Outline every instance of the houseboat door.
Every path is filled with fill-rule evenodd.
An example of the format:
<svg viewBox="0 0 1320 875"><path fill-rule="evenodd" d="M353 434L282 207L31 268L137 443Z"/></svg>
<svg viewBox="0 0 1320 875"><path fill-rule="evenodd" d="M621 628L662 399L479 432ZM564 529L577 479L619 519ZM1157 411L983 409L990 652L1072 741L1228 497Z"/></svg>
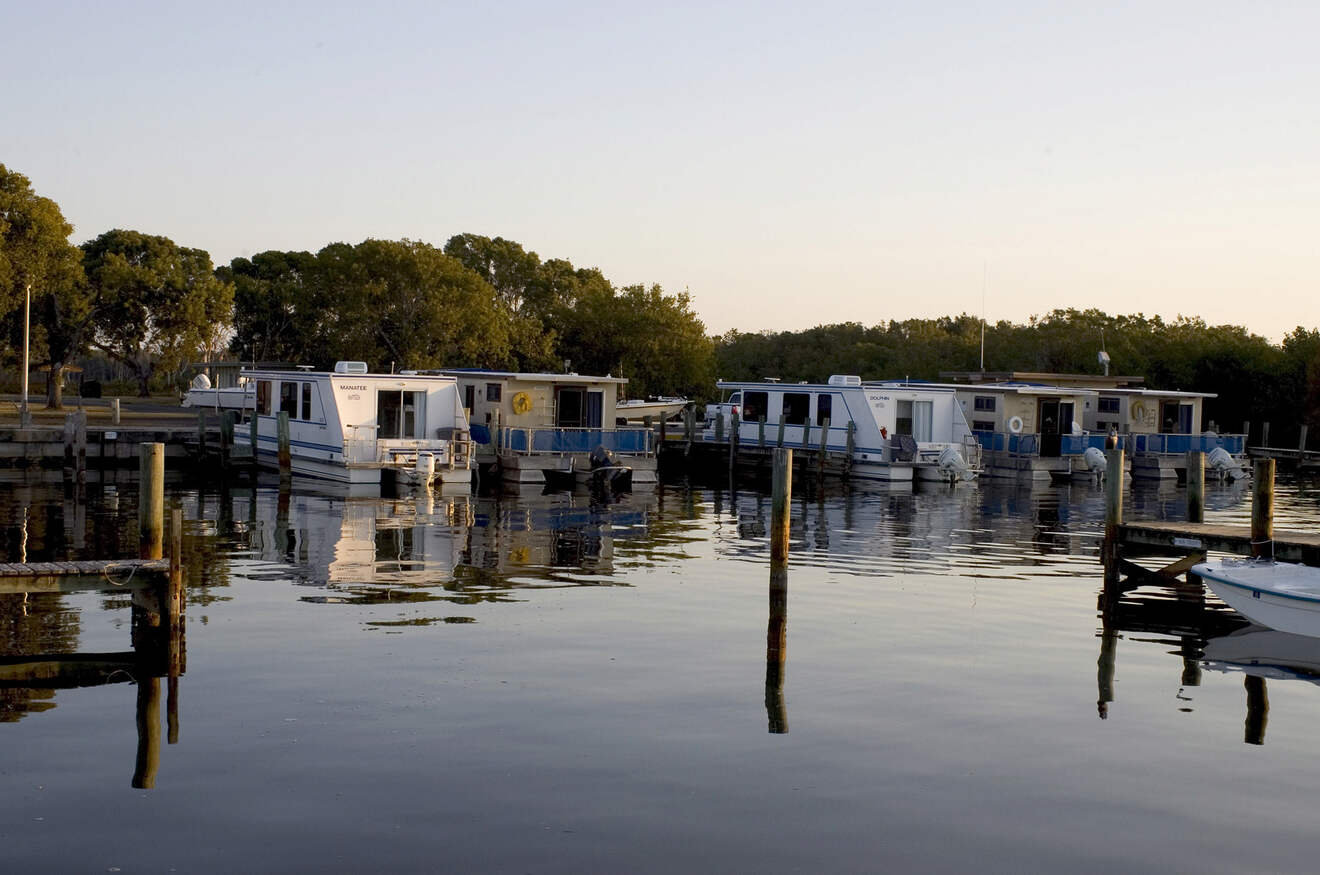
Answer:
<svg viewBox="0 0 1320 875"><path fill-rule="evenodd" d="M1070 402L1062 402L1052 399L1039 401L1038 415L1039 419L1040 457L1055 458L1061 456L1062 446L1062 435L1070 432L1074 414L1074 404Z"/></svg>
<svg viewBox="0 0 1320 875"><path fill-rule="evenodd" d="M1191 434L1193 429L1192 416L1193 406L1176 401L1162 401L1160 405L1160 432L1168 434Z"/></svg>
<svg viewBox="0 0 1320 875"><path fill-rule="evenodd" d="M560 428L602 428L604 392L600 391L591 391L579 388L559 388L556 393L556 426Z"/></svg>

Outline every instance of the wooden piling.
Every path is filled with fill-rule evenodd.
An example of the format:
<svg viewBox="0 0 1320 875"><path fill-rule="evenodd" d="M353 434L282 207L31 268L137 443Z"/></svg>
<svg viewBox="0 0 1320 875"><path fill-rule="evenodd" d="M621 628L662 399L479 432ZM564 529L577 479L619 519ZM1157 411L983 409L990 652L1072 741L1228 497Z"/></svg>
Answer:
<svg viewBox="0 0 1320 875"><path fill-rule="evenodd" d="M1205 463L1205 453L1193 450L1186 453L1187 521L1199 523L1204 521Z"/></svg>
<svg viewBox="0 0 1320 875"><path fill-rule="evenodd" d="M87 466L86 462L87 456L87 413L85 409L80 409L76 415L76 432L75 436L76 446L76 480L79 487L85 486Z"/></svg>
<svg viewBox="0 0 1320 875"><path fill-rule="evenodd" d="M765 430L766 420L764 414L758 418L758 447L763 449L765 446Z"/></svg>
<svg viewBox="0 0 1320 875"><path fill-rule="evenodd" d="M844 462L844 467L846 472L851 472L853 457L855 450L856 423L850 419L847 426L846 445L846 454Z"/></svg>
<svg viewBox="0 0 1320 875"><path fill-rule="evenodd" d="M234 413L226 410L222 415L220 423L220 466L223 472L230 468L234 435Z"/></svg>
<svg viewBox="0 0 1320 875"><path fill-rule="evenodd" d="M1261 445L1263 447L1269 447L1269 443L1270 423L1267 421L1262 424Z"/></svg>
<svg viewBox="0 0 1320 875"><path fill-rule="evenodd" d="M1300 426L1299 447L1299 461L1305 461L1305 457L1307 444L1308 431L1308 427L1305 423Z"/></svg>
<svg viewBox="0 0 1320 875"><path fill-rule="evenodd" d="M292 473L289 416L287 411L280 411L277 422L278 448L278 459L279 471L281 479L289 479Z"/></svg>
<svg viewBox="0 0 1320 875"><path fill-rule="evenodd" d="M249 437L251 452L250 460L253 470L257 468L258 460L259 426L258 416L254 409L249 422Z"/></svg>
<svg viewBox="0 0 1320 875"><path fill-rule="evenodd" d="M1123 490L1124 450L1117 448L1106 451L1107 466L1106 470L1105 497L1106 501L1104 542L1102 550L1102 560L1104 564L1106 592L1110 592L1119 584L1118 555L1118 539L1123 517Z"/></svg>
<svg viewBox="0 0 1320 875"><path fill-rule="evenodd" d="M740 419L738 411L731 412L730 422L729 449L729 465L730 471L734 470L738 448L740 425Z"/></svg>
<svg viewBox="0 0 1320 875"><path fill-rule="evenodd" d="M776 447L780 448L784 447L785 434L786 418L785 414L781 412L778 422L778 430Z"/></svg>
<svg viewBox="0 0 1320 875"><path fill-rule="evenodd" d="M1268 718L1269 706L1266 682L1263 677L1248 675L1243 679L1247 698L1247 714L1244 725L1244 742L1253 745L1263 745Z"/></svg>
<svg viewBox="0 0 1320 875"><path fill-rule="evenodd" d="M116 397L111 399L110 405L111 409L111 420L113 425L118 426L121 424L121 418L120 399Z"/></svg>
<svg viewBox="0 0 1320 875"><path fill-rule="evenodd" d="M791 448L776 448L773 452L771 541L771 554L772 564L783 564L787 562L789 551L790 517L789 512L791 500L793 452Z"/></svg>
<svg viewBox="0 0 1320 875"><path fill-rule="evenodd" d="M164 502L164 444L157 442L142 443L140 448L139 483L139 511L140 557L144 559L161 559L163 554Z"/></svg>
<svg viewBox="0 0 1320 875"><path fill-rule="evenodd" d="M809 419L803 422L803 435L801 445L804 452L809 451L811 445L810 440L811 424ZM804 457L809 459L809 456Z"/></svg>
<svg viewBox="0 0 1320 875"><path fill-rule="evenodd" d="M818 483L823 483L826 461L829 431L830 427L830 418L826 417L821 424L821 436L819 446L819 452L817 468Z"/></svg>
<svg viewBox="0 0 1320 875"><path fill-rule="evenodd" d="M1251 424L1249 420L1243 422L1242 429L1242 433L1244 437L1244 446L1250 444L1250 428Z"/></svg>
<svg viewBox="0 0 1320 875"><path fill-rule="evenodd" d="M207 412L205 408L199 408L197 412L197 419L198 455L199 460L204 461L207 453ZM222 438L222 453L223 451L223 436Z"/></svg>
<svg viewBox="0 0 1320 875"><path fill-rule="evenodd" d="M1274 458L1256 460L1253 473L1251 529L1251 554L1253 558L1273 558L1273 515L1275 468L1276 464Z"/></svg>

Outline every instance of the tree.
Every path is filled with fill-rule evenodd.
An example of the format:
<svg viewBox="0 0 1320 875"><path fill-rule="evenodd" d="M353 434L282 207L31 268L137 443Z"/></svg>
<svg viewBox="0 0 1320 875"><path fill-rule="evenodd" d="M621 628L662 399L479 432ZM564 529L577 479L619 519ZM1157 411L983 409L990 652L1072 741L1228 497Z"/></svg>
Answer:
<svg viewBox="0 0 1320 875"><path fill-rule="evenodd" d="M316 256L308 252L267 251L254 255L251 259L237 258L227 267L217 268L217 276L234 285L234 350L241 360L253 362L308 362L316 359L307 342L322 335L321 325L328 312L318 293Z"/></svg>
<svg viewBox="0 0 1320 875"><path fill-rule="evenodd" d="M92 345L129 367L135 373L141 397L149 396L149 382L158 369L175 369L205 344L216 323L228 324L232 316L234 287L215 275L209 255L203 250L181 247L167 238L125 230L112 230L83 245L84 267L95 300Z"/></svg>
<svg viewBox="0 0 1320 875"><path fill-rule="evenodd" d="M39 360L49 361L52 376L48 384L48 406L59 408L62 403L62 371L83 348L90 305L80 262L80 251L68 241L72 229L53 200L36 195L27 178L0 165L0 317L6 321L6 333L17 347L23 343L21 312L29 286L32 292L33 333L31 347Z"/></svg>

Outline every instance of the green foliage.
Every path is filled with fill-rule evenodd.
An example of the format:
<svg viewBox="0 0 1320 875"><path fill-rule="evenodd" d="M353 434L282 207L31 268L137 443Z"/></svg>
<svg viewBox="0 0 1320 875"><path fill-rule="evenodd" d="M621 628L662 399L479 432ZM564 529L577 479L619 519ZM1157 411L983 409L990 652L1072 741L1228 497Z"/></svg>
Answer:
<svg viewBox="0 0 1320 875"><path fill-rule="evenodd" d="M0 318L15 350L23 343L22 308L29 285L32 293L30 361L49 363L57 374L83 350L91 312L91 302L81 267L81 252L67 240L73 229L54 202L34 193L27 178L0 165ZM52 407L62 406L62 380L49 380L48 404Z"/></svg>
<svg viewBox="0 0 1320 875"><path fill-rule="evenodd" d="M216 327L229 325L233 305L234 287L216 276L207 252L178 246L168 238L124 230L112 230L83 245L84 269L94 297L93 345L133 370L139 382L139 395L148 396L150 379L158 369L169 370L182 364L188 357L217 343Z"/></svg>

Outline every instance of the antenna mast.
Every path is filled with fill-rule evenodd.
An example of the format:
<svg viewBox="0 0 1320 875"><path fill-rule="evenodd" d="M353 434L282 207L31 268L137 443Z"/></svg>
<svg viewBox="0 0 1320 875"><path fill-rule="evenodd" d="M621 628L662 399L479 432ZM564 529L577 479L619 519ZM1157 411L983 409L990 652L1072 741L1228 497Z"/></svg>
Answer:
<svg viewBox="0 0 1320 875"><path fill-rule="evenodd" d="M982 301L982 316L980 354L980 370L983 374L985 370L984 358L985 346L985 308L987 275L988 271L988 264L983 261L983 278Z"/></svg>

